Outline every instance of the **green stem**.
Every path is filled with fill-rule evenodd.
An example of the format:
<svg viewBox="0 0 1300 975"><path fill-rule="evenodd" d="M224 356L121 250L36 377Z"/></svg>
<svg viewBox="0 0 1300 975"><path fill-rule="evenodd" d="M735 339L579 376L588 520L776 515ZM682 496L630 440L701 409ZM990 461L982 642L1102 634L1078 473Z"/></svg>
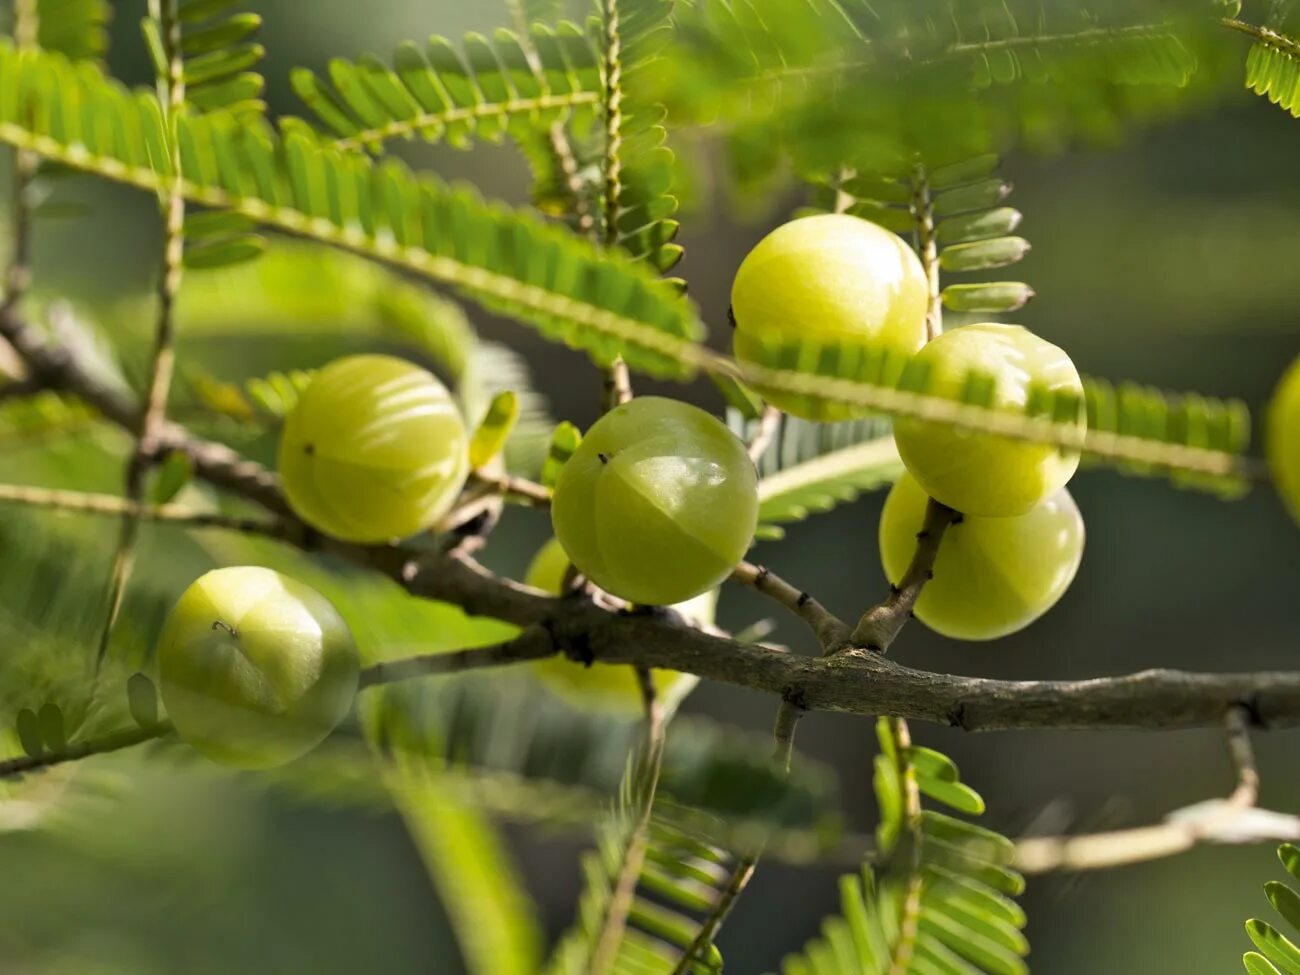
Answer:
<svg viewBox="0 0 1300 975"><path fill-rule="evenodd" d="M143 500L147 472L157 457L159 433L165 427L167 402L174 369L174 309L182 278L184 237L185 199L179 180L182 170L177 120L186 100L178 0L150 0L150 14L158 21L166 60L166 74L158 79L158 96L167 126L171 169L175 179L163 197L163 241L155 333L145 402L136 436L136 446L127 468L124 495L136 506ZM96 657L96 671L104 661L130 576L141 519L128 513L122 520L112 568L107 610Z"/></svg>

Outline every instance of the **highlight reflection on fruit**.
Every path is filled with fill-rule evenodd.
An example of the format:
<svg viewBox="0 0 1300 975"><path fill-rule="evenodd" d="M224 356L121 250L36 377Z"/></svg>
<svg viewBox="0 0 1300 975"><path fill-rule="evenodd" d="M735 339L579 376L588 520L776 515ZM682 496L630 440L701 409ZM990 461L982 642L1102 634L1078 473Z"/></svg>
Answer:
<svg viewBox="0 0 1300 975"><path fill-rule="evenodd" d="M317 746L348 713L357 688L359 669L357 650L347 626L329 601L305 584L268 568L227 567L206 573L187 588L167 618L158 645L160 692L169 717L182 739L212 760L241 768L265 768L287 763Z"/></svg>
<svg viewBox="0 0 1300 975"><path fill-rule="evenodd" d="M965 515L1006 516L1023 514L1064 487L1078 467L1079 455L1049 445L1019 441L906 417L897 417L893 429L901 457L909 472L932 497ZM1023 413L1034 386L1054 394L1084 395L1081 380L1067 353L1017 325L977 324L953 328L927 344L915 357L930 366L930 388L938 395L957 400L970 373L980 373L994 381L993 407Z"/></svg>
<svg viewBox="0 0 1300 975"><path fill-rule="evenodd" d="M1068 589L1080 565L1085 537L1082 517L1068 490L1063 489L1023 515L1008 517L966 515L946 529L933 569L933 578L927 582L914 609L917 618L942 635L965 640L989 640L1021 630L1048 611ZM880 551L885 575L894 584L903 576L916 550L916 533L922 526L929 497L914 478L905 473L891 490L884 505L879 530Z"/></svg>
<svg viewBox="0 0 1300 975"><path fill-rule="evenodd" d="M924 341L928 290L924 270L912 248L896 235L868 221L844 214L824 214L796 219L777 228L756 245L739 267L731 291L735 356L743 362L763 364L763 342L794 339L814 345L846 339L867 340L906 354L918 350ZM770 403L789 413L812 420L830 421L863 415L863 411L811 397L763 389Z"/></svg>
<svg viewBox="0 0 1300 975"><path fill-rule="evenodd" d="M615 408L595 423L562 470L553 493L552 520L557 538L576 567L601 589L636 604L673 605L717 587L731 572L749 546L757 524L757 475L743 445L719 420L692 405L657 397L640 397Z"/></svg>
<svg viewBox="0 0 1300 975"><path fill-rule="evenodd" d="M403 538L429 528L451 508L468 474L468 439L461 416L446 387L428 371L399 358L382 355L356 355L333 361L316 375L286 419L280 445L278 464L287 499L296 513L319 531L346 541L374 543Z"/></svg>

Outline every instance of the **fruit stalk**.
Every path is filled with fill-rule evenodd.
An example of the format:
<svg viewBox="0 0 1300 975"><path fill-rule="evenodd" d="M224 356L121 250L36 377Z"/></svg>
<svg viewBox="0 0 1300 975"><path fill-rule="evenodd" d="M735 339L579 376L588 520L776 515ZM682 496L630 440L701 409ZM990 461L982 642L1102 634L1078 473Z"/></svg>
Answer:
<svg viewBox="0 0 1300 975"><path fill-rule="evenodd" d="M925 585L933 576L933 568L945 531L960 517L953 510L932 499L927 504L925 519L917 536L917 547L912 560L898 584L891 586L890 596L864 613L851 635L852 644L882 655L886 653L908 619Z"/></svg>

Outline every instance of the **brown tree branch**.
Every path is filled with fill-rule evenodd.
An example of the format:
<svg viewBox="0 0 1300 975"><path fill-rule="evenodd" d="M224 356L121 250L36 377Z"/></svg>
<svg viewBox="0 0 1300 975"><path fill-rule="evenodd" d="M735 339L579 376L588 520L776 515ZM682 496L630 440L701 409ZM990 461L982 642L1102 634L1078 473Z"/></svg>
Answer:
<svg viewBox="0 0 1300 975"><path fill-rule="evenodd" d="M560 648L583 659L677 670L766 693L788 695L808 709L875 715L885 713L974 730L1038 728L1104 728L1157 729L1218 725L1228 707L1245 706L1257 728L1300 726L1300 672L1273 672L1212 674L1162 670L1075 681L1005 681L935 673L904 667L877 654L851 648L827 658L812 658L747 644L650 615L620 615L578 599L557 600L508 579L497 577L470 560L451 554L423 554L399 547L359 547L324 541L309 535L306 542L391 575L416 595L452 603L472 614L489 616L519 625L548 624ZM49 345L11 311L0 313L0 335L12 341L39 381L83 398L111 420L129 428L138 409L128 398L99 384L63 350ZM193 438L180 427L168 425L168 446L193 458L197 476L291 518L274 475L221 444ZM430 657L430 673L440 667Z"/></svg>
<svg viewBox="0 0 1300 975"><path fill-rule="evenodd" d="M138 430L141 422L141 407L129 394L101 382L64 348L43 339L37 330L10 308L0 310L0 335L10 343L28 365L30 381L44 387L74 394L112 423L127 430ZM160 453L179 452L190 458L197 475L217 486L256 502L276 514L290 514L274 474L223 444L195 438L179 425L167 422L156 432L155 447Z"/></svg>
<svg viewBox="0 0 1300 975"><path fill-rule="evenodd" d="M1251 822L1258 796L1260 781L1249 736L1252 713L1239 705L1228 708L1224 721L1229 752L1236 774L1236 787L1226 799L1203 802L1171 812L1157 825L1074 836L1024 838L1017 843L1015 867L1025 873L1103 869L1161 858L1184 852L1201 843L1246 843L1292 839L1300 834L1300 818L1264 811Z"/></svg>
<svg viewBox="0 0 1300 975"><path fill-rule="evenodd" d="M170 735L174 732L170 722L161 722L152 726L123 729L81 742L72 744L60 750L47 752L0 761L0 780L14 777L36 770L120 750Z"/></svg>

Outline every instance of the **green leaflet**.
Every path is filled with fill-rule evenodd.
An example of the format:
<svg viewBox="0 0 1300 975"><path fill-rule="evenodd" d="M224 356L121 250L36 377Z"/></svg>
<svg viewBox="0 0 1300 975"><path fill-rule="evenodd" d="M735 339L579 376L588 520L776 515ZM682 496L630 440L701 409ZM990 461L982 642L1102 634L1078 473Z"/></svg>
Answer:
<svg viewBox="0 0 1300 975"><path fill-rule="evenodd" d="M878 726L882 750L876 761L875 789L882 817L879 832L881 863L841 878L841 914L824 921L820 936L809 943L801 955L788 957L782 962L781 975L886 975L893 970L922 975L938 972L958 972L967 975L1027 975L1024 912L1009 898L1023 891L1023 878L1008 867L1014 856L1014 843L997 833L943 813L923 809L915 827L907 823L904 777L914 776L921 794L970 812L984 807L978 794L962 783L955 763L937 751L913 745L900 751L889 730L889 719L882 718ZM909 889L918 879L920 887L915 939L900 952L911 958L903 970L895 967L904 938L901 920Z"/></svg>
<svg viewBox="0 0 1300 975"><path fill-rule="evenodd" d="M394 160L377 165L360 156L331 149L300 125L288 125L282 136L260 122L216 112L181 118L180 135L189 159L180 188L191 201L234 211L261 223L338 245L402 266L456 289L489 308L530 323L548 337L586 350L602 364L621 354L631 366L662 376L682 376L703 359L690 342L702 333L694 310L647 270L605 254L567 232L533 216L486 203L467 189L451 189L430 176L418 177ZM170 184L161 121L152 99L132 95L94 70L73 68L62 58L46 54L18 54L7 43L0 47L0 140L32 149L73 166L152 191Z"/></svg>
<svg viewBox="0 0 1300 975"><path fill-rule="evenodd" d="M1176 10L1152 1L1109 5L1104 10L1035 0L949 3L942 0L872 3L862 0L751 0L743 4L679 4L677 33L661 68L654 72L648 96L664 103L675 120L692 121L726 120L732 135L732 173L741 182L765 179L788 157L799 172L831 172L845 160L875 172L918 153L927 159L961 158L1003 147L1010 132L1039 148L1058 149L1078 138L1107 139L1132 118L1168 112L1196 69L1199 34L1215 20L1210 3ZM871 99L845 98L844 91L871 89Z"/></svg>
<svg viewBox="0 0 1300 975"><path fill-rule="evenodd" d="M1248 975L1300 975L1300 950L1292 939L1273 925L1260 919L1246 921L1246 931L1257 950L1245 954L1242 960ZM1270 880L1264 887L1267 900L1292 929L1300 930L1300 896L1289 884ZM1278 848L1278 857L1293 879L1300 880L1300 848L1287 842Z"/></svg>
<svg viewBox="0 0 1300 975"><path fill-rule="evenodd" d="M1300 117L1300 80L1297 67L1300 63L1300 46L1295 39L1273 31L1259 28L1261 39L1250 49L1246 63L1246 87L1296 117Z"/></svg>
<svg viewBox="0 0 1300 975"><path fill-rule="evenodd" d="M759 365L747 365L743 371L753 386L778 385L784 389L897 414L917 416L969 429L982 429L1012 438L1054 444L1112 463L1128 474L1167 474L1177 484L1233 499L1248 490L1250 419L1246 405L1236 400L1218 400L1193 394L1167 393L1131 384L1116 386L1100 379L1085 378L1083 400L1032 388L1023 412L1004 412L987 409L988 380L977 374L969 375L956 400L944 400L931 395L930 376L903 353L876 345L847 341L819 347L808 343L773 340L758 351Z"/></svg>
<svg viewBox="0 0 1300 975"><path fill-rule="evenodd" d="M61 53L73 60L101 59L108 48L107 26L113 10L108 0L36 0L36 12L38 20L37 44L44 49Z"/></svg>
<svg viewBox="0 0 1300 975"><path fill-rule="evenodd" d="M469 447L470 465L472 469L478 469L489 463L503 448L519 416L519 397L513 390L506 390L499 393L493 398L483 419L473 433Z"/></svg>
<svg viewBox="0 0 1300 975"><path fill-rule="evenodd" d="M854 500L860 493L891 483L903 469L886 420L875 418L831 424L821 424L785 416L764 453L756 460L759 474L759 539L774 539L784 537L782 525L803 520ZM758 424L745 421L737 410L729 410L727 419L729 427L746 441Z"/></svg>
<svg viewBox="0 0 1300 975"><path fill-rule="evenodd" d="M702 917L709 915L723 896L730 873L730 857L726 852L663 823L652 821L649 831L649 843L625 931L608 975L669 975L693 942ZM583 857L584 888L573 927L561 938L544 970L545 975L585 975L612 891L611 884L621 862L621 846L616 827L608 822L597 830L597 849ZM721 954L712 944L685 968L692 975L716 975L723 970Z"/></svg>
<svg viewBox="0 0 1300 975"><path fill-rule="evenodd" d="M563 22L553 29L535 22L525 38L503 29L495 32L491 40L478 33L465 36L462 55L446 38L433 37L423 46L407 41L397 47L391 68L369 54L354 62L336 58L330 64L328 82L304 67L295 70L290 77L295 91L324 127L347 148L379 148L386 139L418 137L430 142L445 141L463 149L479 138L496 143L509 131L527 132L575 117L578 125L591 125L600 89L599 68L595 52L579 27Z"/></svg>
<svg viewBox="0 0 1300 975"><path fill-rule="evenodd" d="M398 765L384 775L433 881L456 934L468 971L473 975L534 975L541 957L542 931L539 918L497 830L483 813L441 793L439 777L423 767L408 771Z"/></svg>

